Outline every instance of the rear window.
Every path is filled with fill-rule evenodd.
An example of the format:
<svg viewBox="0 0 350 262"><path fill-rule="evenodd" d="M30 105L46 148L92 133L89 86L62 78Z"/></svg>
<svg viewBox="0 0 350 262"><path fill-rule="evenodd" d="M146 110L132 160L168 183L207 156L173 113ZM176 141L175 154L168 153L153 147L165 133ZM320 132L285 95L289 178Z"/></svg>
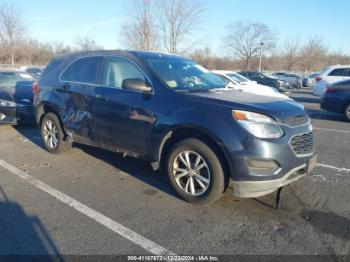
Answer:
<svg viewBox="0 0 350 262"><path fill-rule="evenodd" d="M62 81L74 82L81 83L94 84L98 84L98 76L100 65L102 61L102 57L85 57L87 58L82 58L77 60L74 62L62 73L61 78Z"/></svg>
<svg viewBox="0 0 350 262"><path fill-rule="evenodd" d="M349 68L340 68L332 70L329 74L329 76L350 76L349 72Z"/></svg>
<svg viewBox="0 0 350 262"><path fill-rule="evenodd" d="M0 86L14 87L18 85L31 85L35 80L28 74L24 72L0 72Z"/></svg>

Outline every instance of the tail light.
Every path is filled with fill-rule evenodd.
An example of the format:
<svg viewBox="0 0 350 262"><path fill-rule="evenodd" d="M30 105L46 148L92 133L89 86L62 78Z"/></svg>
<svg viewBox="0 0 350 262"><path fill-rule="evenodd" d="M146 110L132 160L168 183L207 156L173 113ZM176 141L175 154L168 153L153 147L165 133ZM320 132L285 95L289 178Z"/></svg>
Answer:
<svg viewBox="0 0 350 262"><path fill-rule="evenodd" d="M335 88L334 88L331 86L329 86L328 88L327 86L326 93L334 93L336 91Z"/></svg>
<svg viewBox="0 0 350 262"><path fill-rule="evenodd" d="M315 78L316 82L320 82L322 79L323 78L319 76Z"/></svg>
<svg viewBox="0 0 350 262"><path fill-rule="evenodd" d="M38 84L39 83L35 82L33 84L33 94L36 94L34 95L38 94Z"/></svg>

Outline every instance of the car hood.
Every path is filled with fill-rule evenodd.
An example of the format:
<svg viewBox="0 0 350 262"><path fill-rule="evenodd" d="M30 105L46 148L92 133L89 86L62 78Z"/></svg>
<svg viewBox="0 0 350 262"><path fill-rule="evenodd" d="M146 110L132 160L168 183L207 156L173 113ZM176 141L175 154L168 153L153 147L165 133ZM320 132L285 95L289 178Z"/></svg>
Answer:
<svg viewBox="0 0 350 262"><path fill-rule="evenodd" d="M18 85L15 87L0 86L0 99L3 100L14 102L18 104L25 105L32 105L33 103L33 96L32 85L31 85L27 83L26 84L22 84Z"/></svg>
<svg viewBox="0 0 350 262"><path fill-rule="evenodd" d="M272 117L279 121L284 122L291 117L301 116L305 116L306 113L303 105L291 99L287 99L282 97L276 97L243 92L232 90L219 90L217 91L203 92L191 93L192 99L199 99L206 102L210 103L214 103L223 106L229 107L233 109L237 109L250 111L259 113L267 115Z"/></svg>
<svg viewBox="0 0 350 262"><path fill-rule="evenodd" d="M289 97L281 93L275 89L271 87L259 84L255 82L248 82L248 83L237 86L234 87L235 90L238 90L244 92L256 94L261 95L270 96L285 99L290 99Z"/></svg>

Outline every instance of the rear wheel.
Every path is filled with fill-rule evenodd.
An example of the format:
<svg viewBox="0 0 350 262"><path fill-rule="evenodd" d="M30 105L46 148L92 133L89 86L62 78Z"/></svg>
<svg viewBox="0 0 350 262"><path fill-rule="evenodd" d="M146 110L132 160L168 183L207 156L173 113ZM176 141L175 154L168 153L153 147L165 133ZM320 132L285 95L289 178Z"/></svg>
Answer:
<svg viewBox="0 0 350 262"><path fill-rule="evenodd" d="M345 108L345 109L344 113L348 121L350 121L350 102Z"/></svg>
<svg viewBox="0 0 350 262"><path fill-rule="evenodd" d="M187 139L182 141L181 141L172 147L168 155L167 168L169 179L173 187L180 197L186 201L195 204L209 204L214 202L222 196L225 190L225 175L220 161L215 153L208 145L197 139Z"/></svg>
<svg viewBox="0 0 350 262"><path fill-rule="evenodd" d="M55 154L59 154L69 150L71 148L72 144L71 142L67 141L65 141L65 136L62 127L58 118L54 113L49 113L44 116L44 117L41 123L41 133L44 144L47 150L51 153Z"/></svg>

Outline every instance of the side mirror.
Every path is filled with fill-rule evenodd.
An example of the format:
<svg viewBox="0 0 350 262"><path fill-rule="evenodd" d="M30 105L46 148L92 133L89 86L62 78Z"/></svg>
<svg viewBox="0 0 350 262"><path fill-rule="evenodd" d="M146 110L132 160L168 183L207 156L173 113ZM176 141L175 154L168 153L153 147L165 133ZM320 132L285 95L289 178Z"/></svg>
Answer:
<svg viewBox="0 0 350 262"><path fill-rule="evenodd" d="M152 91L152 88L146 84L146 83L143 79L139 78L129 78L131 79L127 79L123 80L122 84L122 88L127 90L131 90L136 91L148 93Z"/></svg>

